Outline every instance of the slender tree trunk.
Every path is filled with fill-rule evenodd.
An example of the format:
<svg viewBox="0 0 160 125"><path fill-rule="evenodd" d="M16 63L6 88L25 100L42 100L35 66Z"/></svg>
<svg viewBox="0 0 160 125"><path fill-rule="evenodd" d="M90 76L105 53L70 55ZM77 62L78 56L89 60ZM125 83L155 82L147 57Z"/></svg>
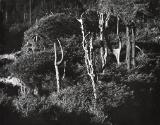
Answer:
<svg viewBox="0 0 160 125"><path fill-rule="evenodd" d="M59 93L60 89L60 85L59 76L59 72L57 62L57 54L56 43L54 43L54 54L55 58L54 63L56 75L57 85L57 93Z"/></svg>
<svg viewBox="0 0 160 125"><path fill-rule="evenodd" d="M104 47L103 34L103 28L104 20L104 16L103 18L104 14L102 13L100 13L99 22L100 34L100 38L101 46L100 50L102 65L102 70L105 64L104 55Z"/></svg>
<svg viewBox="0 0 160 125"><path fill-rule="evenodd" d="M106 43L105 43L103 38L104 38L103 34L104 30L104 25L105 23L105 28L109 27L108 26L108 22L110 18L110 12L109 10L105 19L104 18L104 13L102 12L100 12L99 23L100 34L100 38L101 46L100 51L102 66L101 68L102 70L103 75L105 72L104 68L105 70L104 66L105 67L107 59L108 51L108 49Z"/></svg>
<svg viewBox="0 0 160 125"><path fill-rule="evenodd" d="M121 50L122 46L121 48L122 44L119 36L119 17L117 15L117 34L118 48L117 49L113 49L113 53L116 57L116 59L119 66L120 64L120 56ZM115 51L116 50L118 51Z"/></svg>
<svg viewBox="0 0 160 125"><path fill-rule="evenodd" d="M57 58L58 57L57 54L57 46L55 41L54 44L54 55L55 57L54 60L55 58L54 63L56 76L57 89L57 93L61 92L60 91L60 79L58 66L62 63L64 56L64 54L63 49L59 40L57 38L61 51L61 58L59 62Z"/></svg>
<svg viewBox="0 0 160 125"><path fill-rule="evenodd" d="M25 11L23 14L23 22L25 22Z"/></svg>
<svg viewBox="0 0 160 125"><path fill-rule="evenodd" d="M108 27L108 24L109 16L108 16L110 13L107 15L106 21L104 21L104 13L101 12L100 14L99 21L100 36L100 40L101 44L100 52L102 65L101 70L102 68L102 73L104 73L104 70L103 70L106 63L107 53L108 55L107 51L108 52L106 44L104 43L103 36L104 24L105 22L105 26Z"/></svg>
<svg viewBox="0 0 160 125"><path fill-rule="evenodd" d="M23 20L25 23L27 19L27 13L25 11L23 17L24 15Z"/></svg>
<svg viewBox="0 0 160 125"><path fill-rule="evenodd" d="M66 75L66 61L64 61L64 68L63 75L62 79L64 79Z"/></svg>
<svg viewBox="0 0 160 125"><path fill-rule="evenodd" d="M7 25L8 19L8 12L6 10L5 15L5 22Z"/></svg>
<svg viewBox="0 0 160 125"><path fill-rule="evenodd" d="M89 63L90 68L89 66L90 70L89 68L90 72L89 75L90 75L92 83L93 91L95 99L97 99L96 88L96 83L95 79L96 81L95 77L93 63L93 37L91 34L90 42L89 40L90 44L89 48L90 47L89 53L90 53L88 61Z"/></svg>
<svg viewBox="0 0 160 125"><path fill-rule="evenodd" d="M31 19L29 21L31 25L32 23L32 0L30 0L29 2L30 6L29 4L30 8L30 15L29 13L30 17L29 19Z"/></svg>
<svg viewBox="0 0 160 125"><path fill-rule="evenodd" d="M25 6L24 4L23 11L23 21L25 24L27 17L26 4Z"/></svg>
<svg viewBox="0 0 160 125"><path fill-rule="evenodd" d="M132 66L135 67L135 40L134 29L132 27Z"/></svg>
<svg viewBox="0 0 160 125"><path fill-rule="evenodd" d="M131 49L130 44L130 40L129 31L129 27L127 25L126 30L126 35L127 39L126 48L126 57L127 69L130 70L130 62L131 64L130 60L131 62L130 57L130 47Z"/></svg>
<svg viewBox="0 0 160 125"><path fill-rule="evenodd" d="M47 10L45 9L47 9L46 5L46 1L44 0L43 1L43 9Z"/></svg>
<svg viewBox="0 0 160 125"><path fill-rule="evenodd" d="M85 35L83 23L83 17L82 19L83 14L82 14L80 19L77 20L80 22L81 26L82 37L83 37L82 43L83 49L85 53L85 57L83 58L85 58L85 62L87 70L87 72L90 77L93 89L93 93L95 100L97 100L96 85L96 81L94 72L93 61L93 35L89 33L86 35ZM89 34L90 36L89 44L88 41L86 39L86 38Z"/></svg>
<svg viewBox="0 0 160 125"><path fill-rule="evenodd" d="M119 36L119 17L117 15L117 36Z"/></svg>

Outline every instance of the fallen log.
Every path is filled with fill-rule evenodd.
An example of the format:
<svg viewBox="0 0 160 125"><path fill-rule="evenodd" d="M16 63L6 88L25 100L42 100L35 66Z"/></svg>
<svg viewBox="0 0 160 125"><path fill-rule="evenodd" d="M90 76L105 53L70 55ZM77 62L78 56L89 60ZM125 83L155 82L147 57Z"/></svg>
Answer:
<svg viewBox="0 0 160 125"><path fill-rule="evenodd" d="M0 78L0 83L7 84L11 84L14 88L16 86L20 87L20 91L22 95L25 95L26 91L25 93L26 88L25 83L24 85L23 81L16 77L10 76L6 77L8 78Z"/></svg>

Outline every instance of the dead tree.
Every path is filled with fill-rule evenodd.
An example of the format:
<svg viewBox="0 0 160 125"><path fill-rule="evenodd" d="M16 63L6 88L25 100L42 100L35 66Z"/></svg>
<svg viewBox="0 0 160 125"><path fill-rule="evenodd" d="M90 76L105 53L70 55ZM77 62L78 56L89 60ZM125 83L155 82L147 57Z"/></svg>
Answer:
<svg viewBox="0 0 160 125"><path fill-rule="evenodd" d="M94 71L93 64L93 34L91 33L87 33L89 34L85 35L84 25L83 16L84 13L83 12L80 19L76 19L80 22L81 26L81 30L83 39L82 42L83 49L85 53L85 57L83 58L85 58L85 62L87 70L87 72L90 77L92 84L94 97L96 101L97 97L96 88L96 83ZM89 41L85 38L88 37L89 35L90 37Z"/></svg>
<svg viewBox="0 0 160 125"><path fill-rule="evenodd" d="M59 40L58 38L57 40L61 50L61 57L60 61L58 61L58 57L57 54L58 56L57 51L57 44L58 43L54 42L54 55L55 57L54 62L56 77L57 91L58 94L60 91L60 79L59 72L59 68L58 68L61 63L62 63L64 55L63 49Z"/></svg>

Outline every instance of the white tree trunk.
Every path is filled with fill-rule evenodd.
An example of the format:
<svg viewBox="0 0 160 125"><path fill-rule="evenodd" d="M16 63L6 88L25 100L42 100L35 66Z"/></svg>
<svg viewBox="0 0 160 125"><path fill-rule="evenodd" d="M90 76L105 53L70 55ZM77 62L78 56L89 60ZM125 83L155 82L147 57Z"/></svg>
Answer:
<svg viewBox="0 0 160 125"><path fill-rule="evenodd" d="M60 79L58 66L62 63L63 59L64 56L62 47L60 42L57 38L61 51L61 57L60 61L58 61L57 56L57 46L55 41L54 44L54 54L55 58L54 62L56 77L57 91L58 94L60 91Z"/></svg>
<svg viewBox="0 0 160 125"><path fill-rule="evenodd" d="M135 39L133 27L132 29L132 66L135 67Z"/></svg>
<svg viewBox="0 0 160 125"><path fill-rule="evenodd" d="M96 86L96 82L95 77L93 65L93 37L91 33L89 33L86 35L85 35L82 16L84 15L82 14L80 19L77 20L80 22L81 26L82 37L83 37L82 43L83 49L85 53L85 62L87 70L88 75L90 76L93 89L93 94L96 101L97 99ZM88 42L86 39L87 36L90 36L90 40Z"/></svg>
<svg viewBox="0 0 160 125"><path fill-rule="evenodd" d="M59 76L59 72L57 62L57 54L56 43L54 43L54 54L55 58L54 63L56 75L56 79L57 89L57 93L59 93L60 89L60 85Z"/></svg>
<svg viewBox="0 0 160 125"><path fill-rule="evenodd" d="M89 40L90 44L90 47L89 45L90 51L89 52L90 54L88 58L90 59L88 59L89 65L89 71L88 75L90 76L92 84L94 96L96 100L97 99L96 88L96 83L94 71L93 64L93 37L91 34L90 42Z"/></svg>
<svg viewBox="0 0 160 125"><path fill-rule="evenodd" d="M103 35L103 30L104 18L104 14L102 13L100 13L99 22L100 36L100 42L102 42L101 45L102 45L100 49L100 52L102 64L102 70L104 68L105 64L105 59L104 54L105 54L104 50L104 46Z"/></svg>

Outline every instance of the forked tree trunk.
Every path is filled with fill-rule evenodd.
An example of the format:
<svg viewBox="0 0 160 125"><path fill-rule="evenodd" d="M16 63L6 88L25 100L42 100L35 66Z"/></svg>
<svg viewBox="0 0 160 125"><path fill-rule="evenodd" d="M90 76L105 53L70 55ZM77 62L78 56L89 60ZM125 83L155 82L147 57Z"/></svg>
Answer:
<svg viewBox="0 0 160 125"><path fill-rule="evenodd" d="M85 58L85 62L87 70L87 72L90 77L92 84L93 90L93 94L96 101L97 99L96 86L96 82L95 77L93 63L93 37L91 33L91 36L89 32L86 36L85 34L84 29L83 19L82 18L83 14L82 14L80 19L77 20L80 22L81 26L82 37L83 37L82 43L83 49L85 53L85 57L83 58ZM89 34L90 36L90 40L88 41L87 42L86 38Z"/></svg>
<svg viewBox="0 0 160 125"><path fill-rule="evenodd" d="M127 69L130 70L130 66L131 62L130 57L130 47L131 49L130 44L130 39L129 32L129 28L130 27L126 26L126 35L127 39L126 46L126 57Z"/></svg>
<svg viewBox="0 0 160 125"><path fill-rule="evenodd" d="M96 88L96 83L94 71L93 62L93 38L92 34L89 42L89 45L90 43L89 48L90 48L88 56L89 69L89 73L88 73L91 79L93 90L94 95L95 99L97 99Z"/></svg>
<svg viewBox="0 0 160 125"><path fill-rule="evenodd" d="M135 67L135 40L134 29L132 27L132 66Z"/></svg>

